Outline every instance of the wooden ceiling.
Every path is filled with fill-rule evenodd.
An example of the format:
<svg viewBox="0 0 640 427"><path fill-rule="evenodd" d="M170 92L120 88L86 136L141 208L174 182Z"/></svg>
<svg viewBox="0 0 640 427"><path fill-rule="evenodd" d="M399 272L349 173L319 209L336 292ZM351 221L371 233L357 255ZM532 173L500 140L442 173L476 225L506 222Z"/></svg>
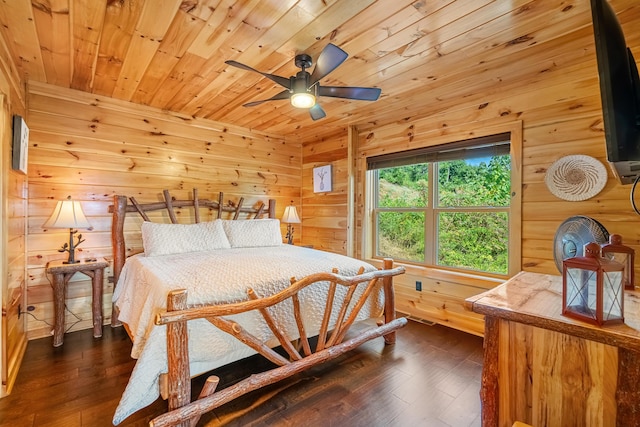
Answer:
<svg viewBox="0 0 640 427"><path fill-rule="evenodd" d="M562 45L575 54L593 53L590 0L142 0L0 0L1 31L18 69L28 79L156 107L190 116L201 117L276 134L294 136L302 141L343 133L347 125L380 124L440 111L459 99L493 91L497 83L525 84L528 78L536 78L566 53ZM319 98L328 117L313 122L307 111L294 109L287 101L271 101L250 109L241 104L270 97L283 89L259 74L225 65L230 58L267 73L289 77L297 72L293 59L297 53L307 53L315 59L328 42L338 45L350 55L347 60L320 83L324 85L373 86L383 89L381 98L374 102ZM616 12L631 9L627 14L639 14L637 0L610 0Z"/></svg>

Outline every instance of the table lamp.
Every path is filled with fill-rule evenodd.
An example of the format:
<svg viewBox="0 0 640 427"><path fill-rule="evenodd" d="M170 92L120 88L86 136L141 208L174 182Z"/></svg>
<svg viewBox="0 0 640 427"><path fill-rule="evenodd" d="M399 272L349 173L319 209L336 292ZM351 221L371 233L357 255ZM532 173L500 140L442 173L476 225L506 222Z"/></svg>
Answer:
<svg viewBox="0 0 640 427"><path fill-rule="evenodd" d="M292 201L290 206L286 206L282 220L282 222L287 223L287 233L285 237L287 238L289 244L293 244L293 238L294 228L292 224L301 222L296 210L295 206L294 206Z"/></svg>
<svg viewBox="0 0 640 427"><path fill-rule="evenodd" d="M69 195L66 200L58 201L53 213L43 226L43 228L69 228L69 242L64 244L58 251L61 252L69 252L68 260L63 263L68 264L79 263L75 259L75 248L83 242L82 234L77 235L78 242L74 244L74 236L79 229L88 229L92 228L83 212L80 202L73 201Z"/></svg>

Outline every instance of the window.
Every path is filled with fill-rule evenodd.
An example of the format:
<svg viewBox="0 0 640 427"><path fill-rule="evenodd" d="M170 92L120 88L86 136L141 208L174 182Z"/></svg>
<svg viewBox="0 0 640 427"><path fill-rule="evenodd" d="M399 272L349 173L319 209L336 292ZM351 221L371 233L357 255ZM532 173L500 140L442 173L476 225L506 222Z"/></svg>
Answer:
<svg viewBox="0 0 640 427"><path fill-rule="evenodd" d="M388 257L413 263L502 275L509 275L509 260L511 201L511 161L509 133L398 153L388 154L367 159L368 178L373 187L373 255L380 257Z"/></svg>

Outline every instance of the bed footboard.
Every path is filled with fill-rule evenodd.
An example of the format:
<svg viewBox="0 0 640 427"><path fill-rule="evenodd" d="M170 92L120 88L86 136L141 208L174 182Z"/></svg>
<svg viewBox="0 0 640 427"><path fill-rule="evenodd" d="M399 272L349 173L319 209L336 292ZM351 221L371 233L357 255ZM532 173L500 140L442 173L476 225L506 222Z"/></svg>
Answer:
<svg viewBox="0 0 640 427"><path fill-rule="evenodd" d="M194 426L202 415L240 396L291 376L313 366L335 358L376 337L384 336L386 344L395 343L395 331L408 323L405 318L395 318L393 287L393 276L405 273L403 267L393 268L393 261L386 258L383 269L350 277L341 276L335 271L331 273L316 273L299 280L291 279L291 286L275 295L260 298L252 289L248 289L248 300L244 302L191 308L187 306L187 290L176 290L168 296L167 311L156 316L156 325L167 325L168 372L163 382L167 388L163 394L168 396L169 412L157 417L150 422L150 426ZM219 380L214 375L208 378L198 398L191 403L191 376L189 364L187 321L204 318L223 331L233 336L277 365L274 369L254 375L220 391L215 391ZM324 314L314 350L303 325L299 294L302 289L317 282L328 282L329 286ZM376 327L372 327L345 341L345 337L367 299L381 280L385 297L384 321ZM225 317L247 311L258 310L289 358L284 357L247 331L239 324ZM300 347L292 346L292 340L271 315L270 308L285 301L291 302L299 336ZM336 301L336 290L339 285L347 288L341 301ZM331 315L335 305L338 312L337 319L331 324ZM359 287L359 297L353 298Z"/></svg>

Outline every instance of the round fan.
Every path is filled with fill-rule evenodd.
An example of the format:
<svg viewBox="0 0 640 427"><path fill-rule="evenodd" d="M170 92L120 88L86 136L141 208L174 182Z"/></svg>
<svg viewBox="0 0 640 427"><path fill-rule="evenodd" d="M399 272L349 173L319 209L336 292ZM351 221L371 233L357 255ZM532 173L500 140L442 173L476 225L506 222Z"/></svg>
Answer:
<svg viewBox="0 0 640 427"><path fill-rule="evenodd" d="M320 96L359 100L374 101L378 99L382 89L370 87L321 86L319 82L347 59L348 54L338 47L332 44L327 44L318 57L317 62L312 74L306 70L312 66L312 58L306 54L297 54L294 60L295 65L302 69L295 75L288 78L259 71L251 67L233 60L226 60L226 64L248 71L256 72L285 88L286 89L268 99L250 102L242 105L246 107L256 106L268 101L290 99L292 104L296 107L309 109L310 116L314 121L322 118L327 115L315 99Z"/></svg>
<svg viewBox="0 0 640 427"><path fill-rule="evenodd" d="M554 239L554 257L557 268L561 273L563 270L563 260L569 258L584 255L583 246L588 243L593 242L600 244L606 243L609 238L609 234L604 226L594 219L584 216L574 216L565 220L557 229Z"/></svg>

